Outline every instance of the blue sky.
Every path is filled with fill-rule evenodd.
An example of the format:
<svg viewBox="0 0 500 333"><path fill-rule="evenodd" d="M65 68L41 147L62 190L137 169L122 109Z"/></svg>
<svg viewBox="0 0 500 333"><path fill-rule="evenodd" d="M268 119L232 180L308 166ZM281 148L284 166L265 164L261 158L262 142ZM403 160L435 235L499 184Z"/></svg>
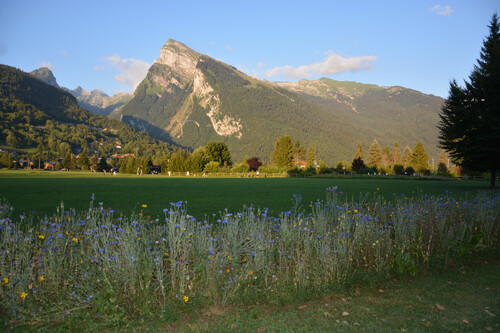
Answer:
<svg viewBox="0 0 500 333"><path fill-rule="evenodd" d="M477 59L493 13L499 11L499 2L491 0L447 1L408 0L390 1L200 1L118 1L0 0L0 63L16 67L28 72L43 66L51 68L60 85L73 89L80 84L85 90L100 89L111 95L119 91L132 91L145 75L149 66L157 59L161 48L169 38L182 42L192 49L232 65L253 76L272 81L296 81L302 78L315 79L322 77L388 86L402 86L444 97L448 96L449 79L466 80Z"/></svg>

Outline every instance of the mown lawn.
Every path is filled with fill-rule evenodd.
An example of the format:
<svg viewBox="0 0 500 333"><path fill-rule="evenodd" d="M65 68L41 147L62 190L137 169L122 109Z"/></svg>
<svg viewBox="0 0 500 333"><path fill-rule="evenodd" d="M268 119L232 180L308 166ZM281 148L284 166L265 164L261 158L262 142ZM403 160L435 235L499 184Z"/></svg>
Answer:
<svg viewBox="0 0 500 333"><path fill-rule="evenodd" d="M383 177L343 179L337 178L217 178L170 177L157 175L136 176L132 175L119 175L114 177L109 174L74 172L0 171L0 198L5 198L14 206L16 215L33 212L40 215L53 215L62 201L66 210L72 208L81 211L87 209L93 193L97 202L103 202L104 207L112 207L116 213L128 214L142 210L144 215L160 216L164 208L168 208L170 202L188 201L188 213L200 219L206 215L210 216L226 209L231 212L241 211L245 205L260 208L268 208L270 213L278 214L291 208L293 194L300 194L305 208L312 201L324 199L324 188L337 185L344 197L357 199L361 195L378 193L389 200L395 195L404 194L408 196L424 194L439 195L447 191L458 197L470 196L480 190L487 189L488 181L462 181L444 180L398 179ZM141 208L145 203L148 208Z"/></svg>

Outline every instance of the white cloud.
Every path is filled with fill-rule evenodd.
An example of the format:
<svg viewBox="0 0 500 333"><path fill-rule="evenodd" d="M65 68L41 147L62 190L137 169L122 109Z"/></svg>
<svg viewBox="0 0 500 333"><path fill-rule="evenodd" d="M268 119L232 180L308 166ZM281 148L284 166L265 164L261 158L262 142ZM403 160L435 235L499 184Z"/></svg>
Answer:
<svg viewBox="0 0 500 333"><path fill-rule="evenodd" d="M42 62L38 63L39 68L44 67L46 67L52 70L53 68L54 70L54 65L48 62Z"/></svg>
<svg viewBox="0 0 500 333"><path fill-rule="evenodd" d="M265 72L267 77L282 76L291 79L315 76L316 75L326 75L339 74L348 71L352 72L362 70L368 70L373 68L372 63L378 58L374 56L362 56L345 58L330 51L329 50L328 55L324 61L320 63L315 63L308 65L303 65L296 68L292 66L287 65L270 69Z"/></svg>
<svg viewBox="0 0 500 333"><path fill-rule="evenodd" d="M114 67L118 70L119 74L116 74L114 77L118 82L126 84L130 86L134 91L136 88L145 77L151 65L144 61L136 59L130 58L122 58L117 54L113 54L115 55L103 58L107 61ZM94 67L95 71L97 69Z"/></svg>
<svg viewBox="0 0 500 333"><path fill-rule="evenodd" d="M437 5L429 9L429 11L434 12L438 15L446 16L450 16L453 11L453 9L448 5L443 6L439 5Z"/></svg>
<svg viewBox="0 0 500 333"><path fill-rule="evenodd" d="M68 52L62 49L62 50L59 51L65 56L68 56Z"/></svg>
<svg viewBox="0 0 500 333"><path fill-rule="evenodd" d="M225 45L226 50L231 51L231 52L235 50L237 48L229 45Z"/></svg>

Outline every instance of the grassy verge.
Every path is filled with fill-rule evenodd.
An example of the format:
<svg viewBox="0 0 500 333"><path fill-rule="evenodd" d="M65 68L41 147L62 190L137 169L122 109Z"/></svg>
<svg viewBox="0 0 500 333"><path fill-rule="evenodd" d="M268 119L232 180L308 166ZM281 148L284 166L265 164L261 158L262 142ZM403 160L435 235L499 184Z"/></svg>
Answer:
<svg viewBox="0 0 500 333"><path fill-rule="evenodd" d="M464 266L448 271L433 273L410 280L371 281L351 286L340 292L314 297L313 293L304 299L296 298L288 305L275 307L269 304L234 307L222 310L213 309L199 315L187 314L179 322L168 325L155 323L137 326L147 327L168 328L181 331L222 332L232 332L236 331L249 332L267 331L274 332L324 332L328 331L415 332L419 331L440 332L463 332L494 331L500 330L500 281L500 262L483 264Z"/></svg>
<svg viewBox="0 0 500 333"><path fill-rule="evenodd" d="M170 317L152 317L145 314L144 319L121 323L105 322L94 316L90 317L85 311L76 310L67 315L61 314L58 320L47 326L39 326L36 322L16 328L15 331L38 331L43 328L52 331L79 330L84 321L88 331L104 331L114 329L118 325L124 330L140 331L145 330L156 330L182 332L334 332L359 331L382 332L498 332L500 328L500 279L500 262L483 261L441 272L427 273L412 279L399 279L383 280L377 279L365 280L330 293L305 293L294 295L286 305L278 305L267 302L234 305L224 308L204 308L191 304L185 307L177 314Z"/></svg>

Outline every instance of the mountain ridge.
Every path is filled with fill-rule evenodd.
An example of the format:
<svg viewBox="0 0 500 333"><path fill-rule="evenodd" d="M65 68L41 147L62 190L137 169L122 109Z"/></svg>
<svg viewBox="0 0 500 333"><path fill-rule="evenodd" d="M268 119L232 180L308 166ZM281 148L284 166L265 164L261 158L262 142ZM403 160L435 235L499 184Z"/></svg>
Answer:
<svg viewBox="0 0 500 333"><path fill-rule="evenodd" d="M176 144L194 149L211 140L222 140L228 145L236 160L256 155L268 161L276 137L287 134L307 145L312 144L317 150L317 156L329 163L352 159L358 141L362 141L366 151L374 138L383 146L391 145L397 140L402 148L407 145L412 147L421 140L430 154L438 158L440 151L437 147L437 130L435 126L443 99L402 87L384 87L347 81L337 81L326 78L293 82L276 82L261 80L251 77L230 65L194 51L182 43L169 39L161 49L159 57L152 65L145 79L139 84L131 100L119 112L122 119L141 119L141 128L149 132L147 123L156 131L154 136Z"/></svg>

